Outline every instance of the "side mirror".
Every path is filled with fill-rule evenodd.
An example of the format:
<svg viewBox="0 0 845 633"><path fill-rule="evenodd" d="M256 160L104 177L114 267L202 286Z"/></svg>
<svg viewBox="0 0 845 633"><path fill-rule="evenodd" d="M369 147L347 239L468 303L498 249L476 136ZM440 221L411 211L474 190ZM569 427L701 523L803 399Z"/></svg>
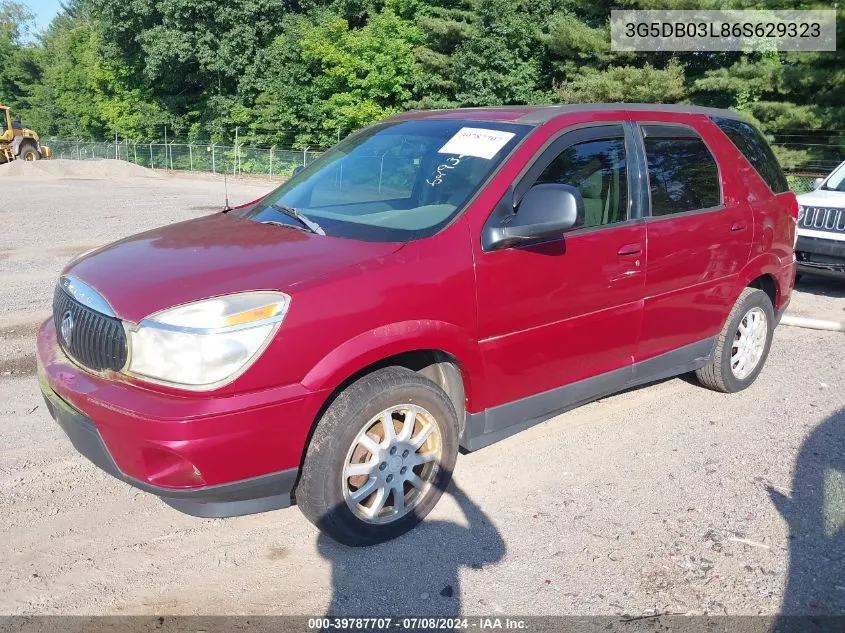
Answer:
<svg viewBox="0 0 845 633"><path fill-rule="evenodd" d="M819 177L814 180L814 189L819 189L823 183L825 179L823 177Z"/></svg>
<svg viewBox="0 0 845 633"><path fill-rule="evenodd" d="M294 176L301 172L305 167L304 165L297 165L299 166L295 167L292 173L292 176Z"/></svg>
<svg viewBox="0 0 845 633"><path fill-rule="evenodd" d="M509 215L493 226L487 227L483 242L485 250L496 250L517 245L543 241L550 238L561 237L563 233L583 225L585 215L583 198L577 189L569 185L551 183L535 185L524 195L515 213Z"/></svg>

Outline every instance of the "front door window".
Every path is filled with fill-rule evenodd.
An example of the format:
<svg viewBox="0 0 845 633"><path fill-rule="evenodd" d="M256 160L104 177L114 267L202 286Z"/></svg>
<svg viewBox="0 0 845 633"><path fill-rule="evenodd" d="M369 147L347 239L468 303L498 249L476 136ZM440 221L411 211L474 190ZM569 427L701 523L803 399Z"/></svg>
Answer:
<svg viewBox="0 0 845 633"><path fill-rule="evenodd" d="M580 142L566 148L553 160L537 179L536 183L554 183L570 185L578 189L584 199L585 215L584 227L596 227L628 220L628 204L627 177L625 154L625 142L620 130L619 138L607 138Z"/></svg>

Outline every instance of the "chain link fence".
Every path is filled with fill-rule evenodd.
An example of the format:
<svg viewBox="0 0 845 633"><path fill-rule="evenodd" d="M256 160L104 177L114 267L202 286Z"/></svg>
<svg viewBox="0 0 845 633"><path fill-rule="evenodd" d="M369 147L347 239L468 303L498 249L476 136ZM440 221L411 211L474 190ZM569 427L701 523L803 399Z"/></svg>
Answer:
<svg viewBox="0 0 845 633"><path fill-rule="evenodd" d="M243 145L230 146L212 143L114 142L98 142L51 139L44 143L53 149L53 158L77 160L112 159L124 160L145 167L157 169L218 173L259 175L273 177L289 177L297 166L308 164L322 153L318 151L269 148L256 148Z"/></svg>
<svg viewBox="0 0 845 633"><path fill-rule="evenodd" d="M791 190L798 194L809 192L815 189L815 183L816 179L826 176L826 173L791 172L786 174L787 181Z"/></svg>
<svg viewBox="0 0 845 633"><path fill-rule="evenodd" d="M321 151L249 147L245 145L222 145L213 143L115 142L98 142L52 139L47 142L52 149L54 158L79 160L102 159L120 159L154 169L180 170L202 172L257 175L273 177L289 177L297 166L306 165L320 155ZM806 171L786 173L788 182L794 193L805 193L814 189L816 179L827 174Z"/></svg>

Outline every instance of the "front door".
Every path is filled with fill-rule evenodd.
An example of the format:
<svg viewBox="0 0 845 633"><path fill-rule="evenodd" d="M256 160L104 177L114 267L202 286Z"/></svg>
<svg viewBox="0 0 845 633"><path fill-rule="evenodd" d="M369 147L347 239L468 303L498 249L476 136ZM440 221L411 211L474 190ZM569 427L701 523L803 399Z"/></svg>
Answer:
<svg viewBox="0 0 845 633"><path fill-rule="evenodd" d="M572 185L580 191L585 204L585 225L550 242L481 253L477 258L477 281L480 348L485 365L485 401L491 407L542 394L534 406L522 407L517 415L530 417L568 406L567 401L556 404L553 389L616 370L614 383L628 376L638 335L644 288L645 225L639 218L639 204L634 202L629 161L633 141L621 123L588 126L569 131L552 141L508 194L504 203L515 206L531 185L550 182Z"/></svg>

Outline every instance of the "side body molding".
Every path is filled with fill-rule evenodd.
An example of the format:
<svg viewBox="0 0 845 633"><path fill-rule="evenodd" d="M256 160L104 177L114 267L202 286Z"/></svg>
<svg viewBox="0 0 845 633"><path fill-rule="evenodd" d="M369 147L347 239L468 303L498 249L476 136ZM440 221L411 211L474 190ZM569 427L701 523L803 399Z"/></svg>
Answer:
<svg viewBox="0 0 845 633"><path fill-rule="evenodd" d="M468 414L466 427L460 441L463 450L472 451L488 446L559 414L602 397L636 386L693 371L710 363L717 337L712 337L628 366L482 411Z"/></svg>

